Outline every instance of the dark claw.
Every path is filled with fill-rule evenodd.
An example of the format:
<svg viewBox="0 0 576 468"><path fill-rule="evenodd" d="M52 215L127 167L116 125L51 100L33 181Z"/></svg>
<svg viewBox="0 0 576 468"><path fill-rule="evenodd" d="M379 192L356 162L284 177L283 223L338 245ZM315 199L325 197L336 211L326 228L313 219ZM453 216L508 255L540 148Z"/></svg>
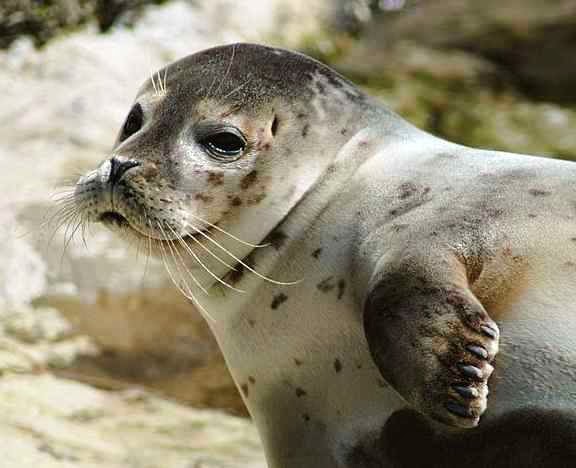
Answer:
<svg viewBox="0 0 576 468"><path fill-rule="evenodd" d="M478 392L475 388L463 386L455 385L453 387L455 391L463 397L469 399L473 399L479 397Z"/></svg>
<svg viewBox="0 0 576 468"><path fill-rule="evenodd" d="M481 346L475 345L469 345L465 348L477 357L483 359L487 359L488 357L488 351Z"/></svg>
<svg viewBox="0 0 576 468"><path fill-rule="evenodd" d="M460 364L459 367L462 372L466 377L473 378L480 380L482 380L482 374L481 370L476 367L472 365L462 364Z"/></svg>
<svg viewBox="0 0 576 468"><path fill-rule="evenodd" d="M496 329L489 325L482 325L480 328L484 334L493 339L496 339L498 335L498 331Z"/></svg>
<svg viewBox="0 0 576 468"><path fill-rule="evenodd" d="M445 405L447 410L461 417L471 417L471 415L468 409L461 405L457 403L450 401Z"/></svg>

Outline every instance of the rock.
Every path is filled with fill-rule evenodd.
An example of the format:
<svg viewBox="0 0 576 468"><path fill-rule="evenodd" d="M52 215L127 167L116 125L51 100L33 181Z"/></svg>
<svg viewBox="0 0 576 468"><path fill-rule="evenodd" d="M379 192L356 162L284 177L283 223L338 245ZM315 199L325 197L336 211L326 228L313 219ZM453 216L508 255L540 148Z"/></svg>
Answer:
<svg viewBox="0 0 576 468"><path fill-rule="evenodd" d="M219 468L229 467L248 468L266 468L256 431L247 420L225 416L221 412L191 409L141 391L104 392L83 384L43 374L39 375L4 375L0 381L0 410L2 417L0 436L2 443L2 466L10 467L77 468L127 468L181 468L190 467Z"/></svg>
<svg viewBox="0 0 576 468"><path fill-rule="evenodd" d="M53 0L42 2L31 0L4 0L0 6L0 48L5 48L11 45L14 41L23 36L30 37L37 46L43 45L55 37L74 30L85 23L95 20L101 31L106 31L113 25L120 20L125 24L133 24L142 12L144 5L162 3L162 0Z"/></svg>
<svg viewBox="0 0 576 468"><path fill-rule="evenodd" d="M488 0L481 2L470 0L445 0L441 2L409 1L405 8L391 13L384 13L368 26L364 39L378 49L407 39L432 49L465 51L488 60L499 66L517 90L530 98L567 104L576 103L576 91L573 85L576 79L576 33L576 0L549 0L545 2L538 0Z"/></svg>

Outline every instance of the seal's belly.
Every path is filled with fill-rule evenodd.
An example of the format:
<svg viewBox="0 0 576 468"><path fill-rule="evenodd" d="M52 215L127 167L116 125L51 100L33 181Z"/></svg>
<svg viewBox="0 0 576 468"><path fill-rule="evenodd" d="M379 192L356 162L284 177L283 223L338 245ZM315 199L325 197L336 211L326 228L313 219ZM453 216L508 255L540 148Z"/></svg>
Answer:
<svg viewBox="0 0 576 468"><path fill-rule="evenodd" d="M548 408L569 408L574 409L576 400L576 286L576 268L571 271L566 270L572 266L572 261L557 258L558 261L547 261L546 265L532 271L520 293L497 318L501 331L500 351L496 359L495 371L491 379L488 417L515 408L534 406ZM551 263L560 266L553 270Z"/></svg>

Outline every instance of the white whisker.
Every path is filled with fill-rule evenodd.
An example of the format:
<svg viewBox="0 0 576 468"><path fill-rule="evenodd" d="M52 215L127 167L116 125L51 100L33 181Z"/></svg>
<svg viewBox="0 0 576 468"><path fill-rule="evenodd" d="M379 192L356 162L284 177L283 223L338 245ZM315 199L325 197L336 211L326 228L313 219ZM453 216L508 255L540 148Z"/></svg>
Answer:
<svg viewBox="0 0 576 468"><path fill-rule="evenodd" d="M250 79L247 79L245 82L238 86L233 90L227 94L222 98L224 100L228 98L234 94L239 91L244 87L250 82Z"/></svg>
<svg viewBox="0 0 576 468"><path fill-rule="evenodd" d="M199 229L191 225L188 225L191 227L199 234L206 238L209 241L214 244L241 265L253 273L257 276L266 281L274 284L287 286L290 285L295 285L301 281L287 282L283 282L275 280L264 275L260 273L251 267L220 244L205 233Z"/></svg>
<svg viewBox="0 0 576 468"><path fill-rule="evenodd" d="M171 280L175 286L183 296L187 298L192 301L195 306L200 310L207 319L214 323L216 321L200 303L196 298L192 291L187 292L183 290L179 283L175 279L170 268L169 268L167 260L167 254L164 248L163 242L159 240L154 239L155 243L156 241L160 247L161 251L161 255L164 266Z"/></svg>
<svg viewBox="0 0 576 468"><path fill-rule="evenodd" d="M157 86L155 82L154 75L154 74L152 71L150 78L152 82L152 85L154 90L154 94L157 95L159 94Z"/></svg>
<svg viewBox="0 0 576 468"><path fill-rule="evenodd" d="M228 283L223 280L215 274L207 267L193 250L185 242L180 235L179 236L169 224L168 227L179 242L193 257L202 267L209 275L213 277L216 281L233 290L240 293L244 293L245 291L239 289L234 287Z"/></svg>
<svg viewBox="0 0 576 468"><path fill-rule="evenodd" d="M192 217L218 231L221 232L227 236L240 243L249 247L256 248L261 248L270 246L270 243L264 244L253 244L242 240L222 228L203 219L195 215L187 213ZM190 226L192 225L187 225Z"/></svg>
<svg viewBox="0 0 576 468"><path fill-rule="evenodd" d="M161 223L157 223L158 226L167 243L168 248L169 248L173 258L175 262L177 261L176 254L180 260L182 266L188 275L199 288L207 295L209 295L208 291L202 285L194 276L190 271L186 265L180 253L176 247L166 234L163 228Z"/></svg>

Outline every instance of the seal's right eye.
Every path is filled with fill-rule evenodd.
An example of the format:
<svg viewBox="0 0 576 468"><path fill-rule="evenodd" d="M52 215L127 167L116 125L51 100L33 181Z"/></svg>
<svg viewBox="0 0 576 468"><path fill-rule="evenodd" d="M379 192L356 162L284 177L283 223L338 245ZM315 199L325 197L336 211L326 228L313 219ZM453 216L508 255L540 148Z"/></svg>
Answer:
<svg viewBox="0 0 576 468"><path fill-rule="evenodd" d="M138 103L133 106L124 124L121 135L120 142L126 139L141 129L143 124L143 111L141 105Z"/></svg>

